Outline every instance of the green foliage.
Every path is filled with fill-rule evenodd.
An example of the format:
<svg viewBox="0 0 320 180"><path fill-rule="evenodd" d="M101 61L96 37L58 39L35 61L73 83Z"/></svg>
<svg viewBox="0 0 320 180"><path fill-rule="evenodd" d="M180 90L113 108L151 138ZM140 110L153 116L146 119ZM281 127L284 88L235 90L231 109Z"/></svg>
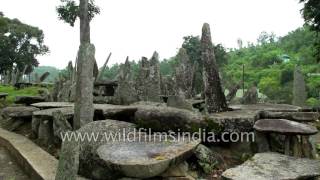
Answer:
<svg viewBox="0 0 320 180"><path fill-rule="evenodd" d="M318 0L300 0L300 3L304 3L304 8L302 9L302 13L305 20L306 24L310 25L312 31L316 32L317 34L317 36L314 43L314 47L316 50L316 56L319 63L320 59L320 34L319 36L320 30L320 1Z"/></svg>
<svg viewBox="0 0 320 180"><path fill-rule="evenodd" d="M76 20L79 17L80 13L80 9L78 4L73 0L61 0L61 1L63 4L57 7L56 10L58 14L59 19L69 24L73 27ZM89 0L89 6L88 4L89 14L89 18L91 21L94 17L96 15L100 13L100 8L94 4L94 0Z"/></svg>
<svg viewBox="0 0 320 180"><path fill-rule="evenodd" d="M21 89L17 90L12 86L6 86L0 85L0 92L3 93L8 93L8 98L7 96L5 104L12 104L14 101L16 96L37 96L38 94L38 90L43 89L44 88L34 86Z"/></svg>
<svg viewBox="0 0 320 180"><path fill-rule="evenodd" d="M308 105L312 107L316 107L320 106L320 100L312 97L312 98L307 99L307 103L306 101L307 105Z"/></svg>
<svg viewBox="0 0 320 180"><path fill-rule="evenodd" d="M6 71L10 71L13 69L14 63L21 72L26 65L33 66L38 66L38 61L36 58L37 55L41 55L45 54L49 51L48 47L43 44L44 36L43 31L38 28L22 23L17 19L10 19L0 15L0 55L1 53L0 60L0 73L4 73Z"/></svg>

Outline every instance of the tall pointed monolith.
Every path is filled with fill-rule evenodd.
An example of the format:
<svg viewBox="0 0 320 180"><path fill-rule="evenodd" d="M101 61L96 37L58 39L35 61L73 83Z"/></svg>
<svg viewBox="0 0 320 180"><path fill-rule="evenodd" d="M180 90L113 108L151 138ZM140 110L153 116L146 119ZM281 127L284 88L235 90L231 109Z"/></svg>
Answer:
<svg viewBox="0 0 320 180"><path fill-rule="evenodd" d="M219 70L216 61L214 52L214 48L212 42L209 24L205 23L203 26L202 30L201 45L201 59L203 63L203 71L204 91L206 107L208 113L212 113L225 111L227 110L227 106L226 99L221 86L221 83L219 75Z"/></svg>

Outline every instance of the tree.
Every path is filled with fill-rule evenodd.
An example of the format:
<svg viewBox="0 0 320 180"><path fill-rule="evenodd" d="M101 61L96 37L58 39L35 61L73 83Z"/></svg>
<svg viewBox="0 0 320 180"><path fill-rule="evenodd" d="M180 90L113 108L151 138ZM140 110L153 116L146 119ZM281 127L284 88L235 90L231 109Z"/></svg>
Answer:
<svg viewBox="0 0 320 180"><path fill-rule="evenodd" d="M316 54L318 62L320 62L320 34L319 36L320 30L320 1L318 0L300 0L300 3L304 3L304 7L302 10L302 14L304 18L306 23L311 26L311 30L315 31L317 34L317 40L314 45L316 50Z"/></svg>
<svg viewBox="0 0 320 180"><path fill-rule="evenodd" d="M49 48L44 44L44 36L43 31L36 27L31 26L23 23L16 19L10 19L2 15L0 17L0 73L3 74L7 71L11 71L15 65L21 73L26 66L38 66L39 63L36 57L39 55L43 55L49 52Z"/></svg>
<svg viewBox="0 0 320 180"><path fill-rule="evenodd" d="M75 1L71 0L61 0L64 4L57 7L57 11L61 20L63 20L73 26L78 16L80 20L80 45L76 65L77 63L76 88L76 95L74 111L75 111L74 120L74 128L77 129L81 128L84 125L93 121L94 112L93 103L93 93L94 71L97 72L98 70L95 59L95 49L94 45L90 44L90 22L94 16L100 12L99 8L94 5L94 0L81 0L78 6Z"/></svg>

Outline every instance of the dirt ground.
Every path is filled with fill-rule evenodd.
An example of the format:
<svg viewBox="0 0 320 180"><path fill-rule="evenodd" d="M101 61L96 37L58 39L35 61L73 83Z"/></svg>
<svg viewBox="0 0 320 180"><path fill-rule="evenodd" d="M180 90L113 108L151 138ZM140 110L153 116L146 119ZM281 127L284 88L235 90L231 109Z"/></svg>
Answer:
<svg viewBox="0 0 320 180"><path fill-rule="evenodd" d="M4 148L0 146L0 180L30 180L30 179L17 164L13 160L9 155L8 151Z"/></svg>

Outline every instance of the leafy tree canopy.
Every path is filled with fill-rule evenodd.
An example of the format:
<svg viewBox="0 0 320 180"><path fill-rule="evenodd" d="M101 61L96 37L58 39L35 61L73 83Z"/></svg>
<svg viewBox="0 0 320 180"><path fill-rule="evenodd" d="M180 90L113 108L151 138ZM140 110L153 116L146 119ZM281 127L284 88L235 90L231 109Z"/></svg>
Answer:
<svg viewBox="0 0 320 180"><path fill-rule="evenodd" d="M71 25L73 27L76 20L79 16L80 15L80 11L79 4L74 0L61 0L62 4L63 5L58 6L56 9L60 20L62 20L67 23ZM89 6L88 4L89 12L89 19L91 20L93 19L95 15L100 13L100 8L94 4L94 0L89 0Z"/></svg>
<svg viewBox="0 0 320 180"><path fill-rule="evenodd" d="M0 73L4 73L6 71L11 71L15 64L19 70L22 71L26 65L30 67L28 69L34 66L38 66L38 61L36 58L37 55L43 55L49 52L48 47L44 43L44 36L43 31L36 27L31 26L23 23L16 19L10 19L4 16L0 16Z"/></svg>

